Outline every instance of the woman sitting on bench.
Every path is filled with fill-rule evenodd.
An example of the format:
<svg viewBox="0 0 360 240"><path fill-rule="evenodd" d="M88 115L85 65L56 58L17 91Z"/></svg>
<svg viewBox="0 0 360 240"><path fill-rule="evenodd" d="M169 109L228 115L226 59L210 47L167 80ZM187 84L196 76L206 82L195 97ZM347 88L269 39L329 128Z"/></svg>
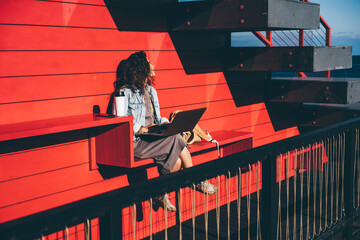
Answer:
<svg viewBox="0 0 360 240"><path fill-rule="evenodd" d="M115 83L115 92L125 96L125 109L126 115L133 115L134 145L134 157L144 159L153 158L158 167L160 175L178 171L183 167L188 168L193 166L192 158L188 149L187 144L180 134L173 135L168 137L156 138L143 135L148 132L148 128L153 125L161 125L169 123L168 119L161 117L159 103L157 93L155 89L152 85L155 74L153 67L147 59L145 52L141 51L132 54L129 58L120 62L117 71L117 79ZM218 188L206 181L203 181L196 185L196 189L201 192L207 194L215 194ZM175 207L170 201L167 195L154 199L154 203L170 211L176 211Z"/></svg>

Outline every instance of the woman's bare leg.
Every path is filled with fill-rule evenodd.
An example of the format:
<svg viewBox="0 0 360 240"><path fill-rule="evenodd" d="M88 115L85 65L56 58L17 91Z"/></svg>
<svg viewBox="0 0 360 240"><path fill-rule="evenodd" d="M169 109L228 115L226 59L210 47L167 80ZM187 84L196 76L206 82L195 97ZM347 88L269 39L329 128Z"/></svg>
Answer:
<svg viewBox="0 0 360 240"><path fill-rule="evenodd" d="M180 170L182 168L180 167L188 168L193 166L191 155L188 149L188 148L185 147L181 153L176 163L173 168L170 172L175 172Z"/></svg>
<svg viewBox="0 0 360 240"><path fill-rule="evenodd" d="M193 164L192 160L191 155L187 147L185 147L181 153L180 156L180 158L182 162L184 168L188 168L193 166Z"/></svg>

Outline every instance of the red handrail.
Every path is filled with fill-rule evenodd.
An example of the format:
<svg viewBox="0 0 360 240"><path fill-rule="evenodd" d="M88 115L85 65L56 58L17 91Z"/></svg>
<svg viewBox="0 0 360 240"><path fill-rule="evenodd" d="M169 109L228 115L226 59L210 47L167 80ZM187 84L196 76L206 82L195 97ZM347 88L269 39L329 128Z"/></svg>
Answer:
<svg viewBox="0 0 360 240"><path fill-rule="evenodd" d="M261 32L257 31L253 31L252 33L261 41L267 46L270 47L274 47L274 45L272 43L272 34L269 34L268 36L268 32L272 32L270 31L267 32L267 37L264 36Z"/></svg>

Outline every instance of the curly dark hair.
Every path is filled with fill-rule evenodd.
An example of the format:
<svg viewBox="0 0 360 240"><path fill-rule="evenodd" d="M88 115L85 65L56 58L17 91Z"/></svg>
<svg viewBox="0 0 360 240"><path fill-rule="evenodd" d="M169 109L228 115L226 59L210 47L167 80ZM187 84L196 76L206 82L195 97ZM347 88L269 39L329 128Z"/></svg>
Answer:
<svg viewBox="0 0 360 240"><path fill-rule="evenodd" d="M126 78L127 62L126 60L122 60L119 64L117 68L116 77L116 81L114 83L114 89L115 89L114 93L118 91L121 87L127 84Z"/></svg>
<svg viewBox="0 0 360 240"><path fill-rule="evenodd" d="M114 82L115 92L123 86L130 88L134 93L137 89L144 93L144 91L146 84L153 85L153 80L150 76L150 65L144 51L140 51L132 54L125 60L122 60L119 64L117 70L117 79L115 83Z"/></svg>

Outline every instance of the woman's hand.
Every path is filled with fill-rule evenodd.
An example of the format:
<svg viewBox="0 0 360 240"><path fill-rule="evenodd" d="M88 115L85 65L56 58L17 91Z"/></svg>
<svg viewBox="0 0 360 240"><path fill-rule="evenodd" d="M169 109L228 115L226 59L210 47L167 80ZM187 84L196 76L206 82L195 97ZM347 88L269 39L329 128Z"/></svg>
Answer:
<svg viewBox="0 0 360 240"><path fill-rule="evenodd" d="M148 127L142 126L137 133L137 135L142 135L140 134L148 133Z"/></svg>
<svg viewBox="0 0 360 240"><path fill-rule="evenodd" d="M162 128L165 129L169 128L169 124L171 124L169 122L165 122L161 124Z"/></svg>
<svg viewBox="0 0 360 240"><path fill-rule="evenodd" d="M142 134L150 132L149 131L149 127L156 125L157 124L151 124L147 126L143 126L139 129L138 133L139 135Z"/></svg>

